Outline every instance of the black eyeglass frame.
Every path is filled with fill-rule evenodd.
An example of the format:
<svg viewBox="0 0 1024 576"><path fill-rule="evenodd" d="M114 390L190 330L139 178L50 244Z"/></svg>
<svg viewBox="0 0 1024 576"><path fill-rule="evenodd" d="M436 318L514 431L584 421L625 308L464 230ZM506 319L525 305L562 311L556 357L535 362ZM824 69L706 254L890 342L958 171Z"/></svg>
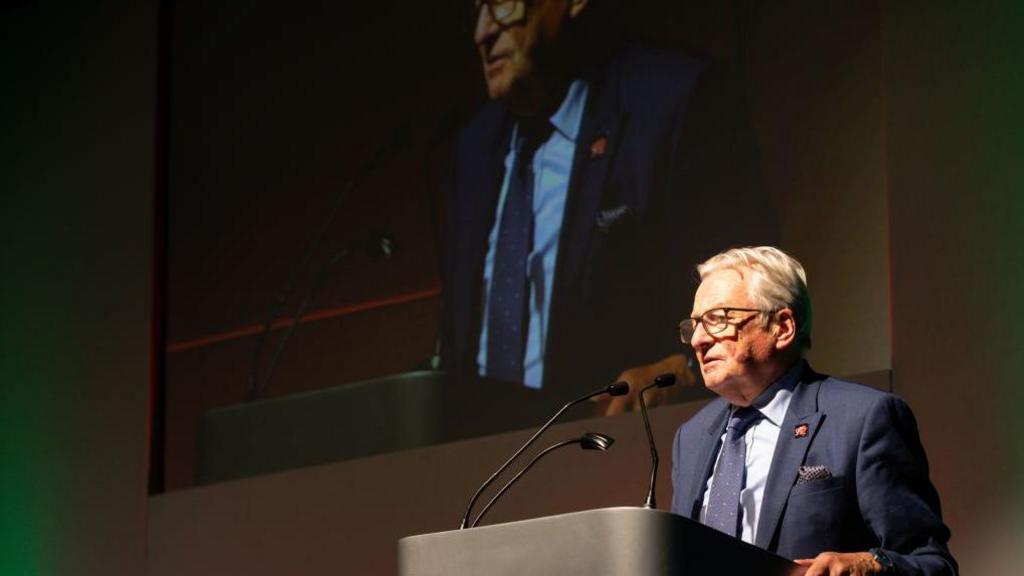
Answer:
<svg viewBox="0 0 1024 576"><path fill-rule="evenodd" d="M481 8L486 7L491 20L501 27L510 26L525 20L527 11L526 8L527 0L475 0L474 7L474 20L478 21ZM506 14L500 18L496 12L496 5L508 5L509 7Z"/></svg>
<svg viewBox="0 0 1024 576"><path fill-rule="evenodd" d="M734 326L738 328L760 314L771 315L777 310L768 310L733 307L718 307L706 311L698 317L685 318L679 322L678 328L680 340L683 344L690 345L698 322L703 326L706 333L710 336L714 336L723 332L730 326ZM719 311L725 319L717 326L709 325L710 320L709 315ZM736 318L729 316L733 312L749 312L756 313L744 318Z"/></svg>

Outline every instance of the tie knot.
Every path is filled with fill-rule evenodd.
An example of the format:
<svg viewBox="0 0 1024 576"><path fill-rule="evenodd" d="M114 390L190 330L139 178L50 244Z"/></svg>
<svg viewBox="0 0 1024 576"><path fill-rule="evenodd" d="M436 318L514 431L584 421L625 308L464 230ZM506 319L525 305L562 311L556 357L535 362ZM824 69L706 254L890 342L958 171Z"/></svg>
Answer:
<svg viewBox="0 0 1024 576"><path fill-rule="evenodd" d="M764 416L759 410L751 406L735 410L729 420L727 428L730 440L734 440L744 435L747 429Z"/></svg>
<svg viewBox="0 0 1024 576"><path fill-rule="evenodd" d="M536 149L548 139L554 129L553 125L546 119L523 119L519 121L516 143L515 141L516 152L523 155L528 158L532 156Z"/></svg>

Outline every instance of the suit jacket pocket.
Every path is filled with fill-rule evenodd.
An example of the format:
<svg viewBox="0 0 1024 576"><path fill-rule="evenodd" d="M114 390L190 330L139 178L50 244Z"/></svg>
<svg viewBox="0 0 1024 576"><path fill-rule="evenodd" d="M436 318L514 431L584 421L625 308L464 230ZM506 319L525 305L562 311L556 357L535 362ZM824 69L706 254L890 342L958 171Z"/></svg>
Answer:
<svg viewBox="0 0 1024 576"><path fill-rule="evenodd" d="M835 476L833 477L800 483L797 483L792 489L790 495L790 499L792 499L842 488L846 480L844 476Z"/></svg>
<svg viewBox="0 0 1024 576"><path fill-rule="evenodd" d="M834 477L802 483L794 486L790 494L780 528L780 539L778 552L789 557L812 557L823 550L838 549L847 535L847 524L856 507L856 498L846 491L845 477Z"/></svg>

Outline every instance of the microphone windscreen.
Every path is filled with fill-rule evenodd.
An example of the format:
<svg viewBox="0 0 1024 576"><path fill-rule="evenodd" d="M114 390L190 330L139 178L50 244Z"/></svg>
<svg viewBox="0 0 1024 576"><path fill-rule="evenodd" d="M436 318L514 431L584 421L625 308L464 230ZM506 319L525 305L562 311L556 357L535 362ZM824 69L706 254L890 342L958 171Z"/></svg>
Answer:
<svg viewBox="0 0 1024 576"><path fill-rule="evenodd" d="M665 373L656 377L654 383L659 388L663 388L671 386L675 384L676 378L675 374L671 373Z"/></svg>
<svg viewBox="0 0 1024 576"><path fill-rule="evenodd" d="M628 394L629 390L629 384L625 382L617 382L613 384L608 386L606 390L607 393L612 396L622 396Z"/></svg>
<svg viewBox="0 0 1024 576"><path fill-rule="evenodd" d="M586 432L580 439L581 448L587 450L598 450L602 451L607 450L614 444L614 438L600 433Z"/></svg>

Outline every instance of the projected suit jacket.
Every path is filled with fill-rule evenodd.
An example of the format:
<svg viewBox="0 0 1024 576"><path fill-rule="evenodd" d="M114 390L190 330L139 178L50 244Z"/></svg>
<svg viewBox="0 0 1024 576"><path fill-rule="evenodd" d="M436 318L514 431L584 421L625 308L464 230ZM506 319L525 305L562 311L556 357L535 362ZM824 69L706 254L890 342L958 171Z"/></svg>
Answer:
<svg viewBox="0 0 1024 576"><path fill-rule="evenodd" d="M821 375L805 366L783 422L767 482L755 536L755 545L788 558L812 558L822 551L852 552L880 548L892 559L898 574L955 575L957 566L946 545L950 532L941 519L939 498L928 476L928 466L913 414L901 398L868 387ZM697 520L725 424L729 405L718 397L677 430L673 450L673 512ZM800 466L824 466L830 474L808 481L799 481Z"/></svg>
<svg viewBox="0 0 1024 576"><path fill-rule="evenodd" d="M753 142L743 115L739 94L702 62L678 53L629 47L596 72L585 75L590 87L577 141L560 238L544 356L544 388L562 398L609 383L622 369L651 362L681 350L676 331L677 320L688 314L695 282L694 265L730 245L771 242L775 237L775 218L765 197L758 190ZM480 330L483 268L495 215L514 118L498 104L490 102L461 134L446 200L447 232L444 271L443 359L449 369L466 376L475 373Z"/></svg>

